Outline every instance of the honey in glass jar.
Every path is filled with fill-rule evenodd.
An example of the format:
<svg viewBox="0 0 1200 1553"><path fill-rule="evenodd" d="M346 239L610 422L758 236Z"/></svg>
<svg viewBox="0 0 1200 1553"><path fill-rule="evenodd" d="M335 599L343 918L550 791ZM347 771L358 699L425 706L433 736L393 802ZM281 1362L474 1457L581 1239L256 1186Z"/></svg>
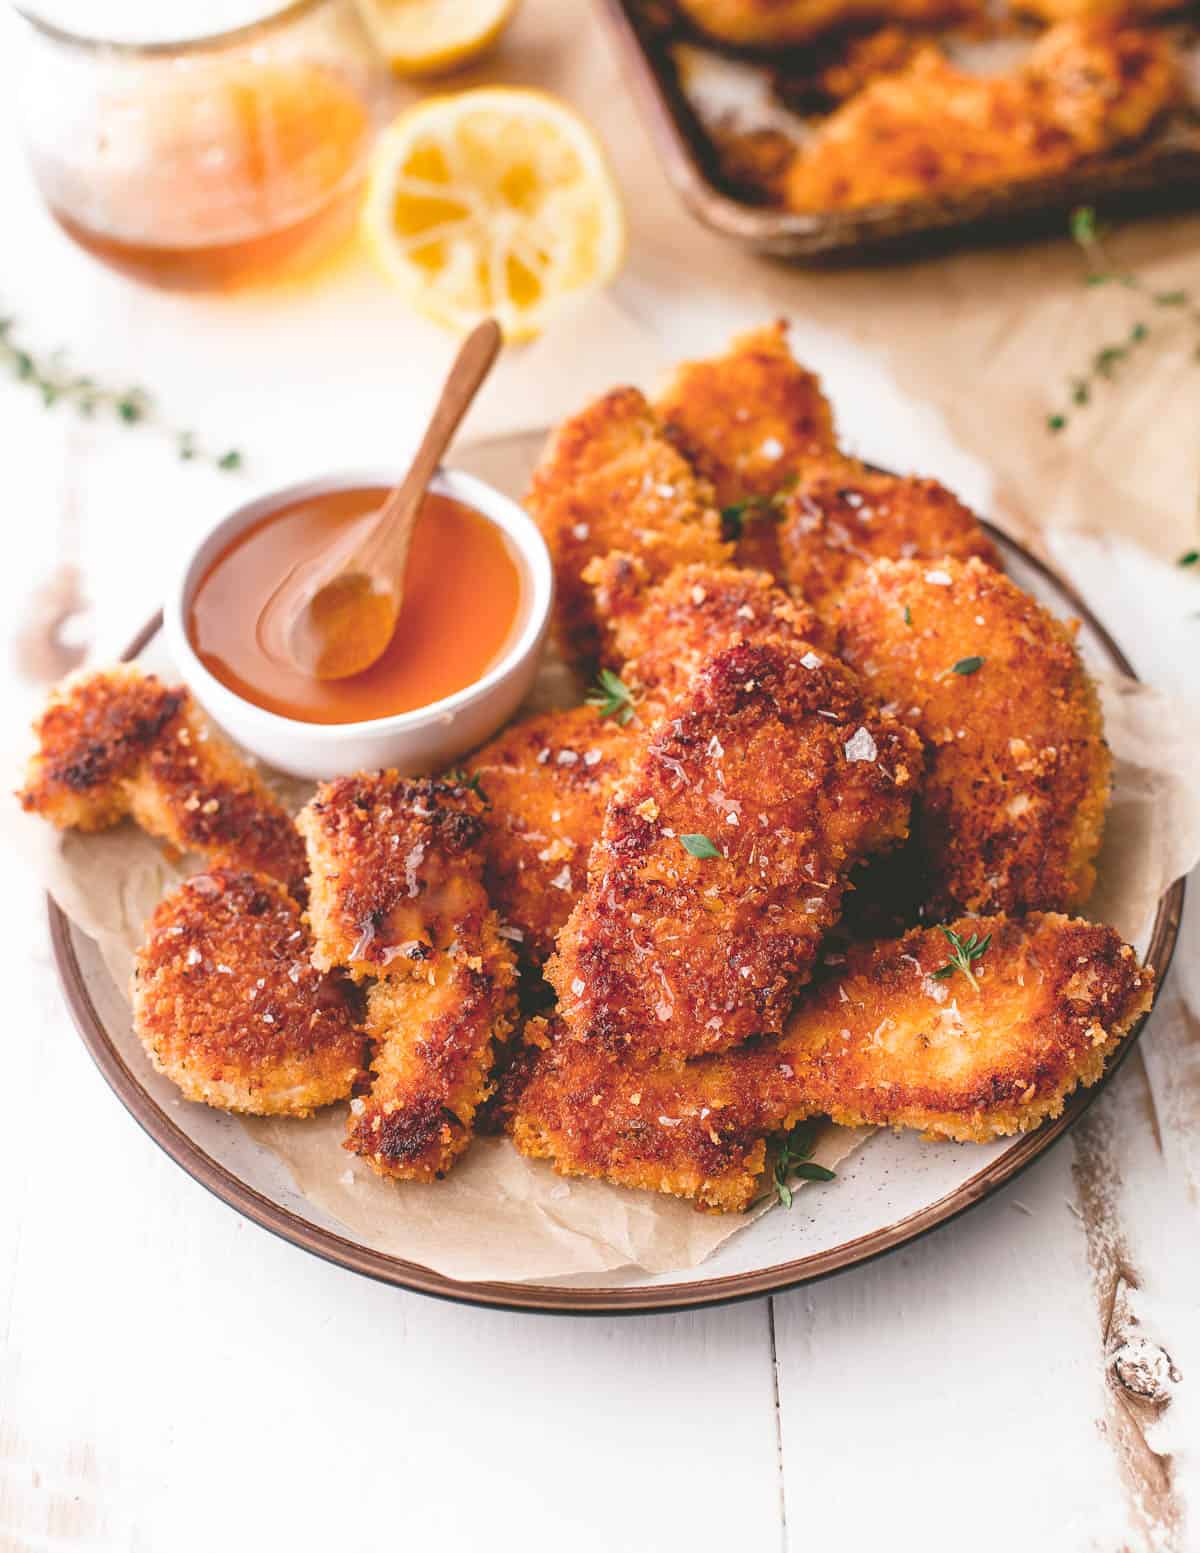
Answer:
<svg viewBox="0 0 1200 1553"><path fill-rule="evenodd" d="M160 7L109 2L85 9L91 27L108 19L112 35L101 38L69 30L45 3L24 13L29 24L27 68L23 70L23 115L35 177L55 219L81 246L115 267L154 284L178 287L226 287L294 270L328 252L352 229L372 130L372 110L384 81L351 6L334 0L303 0L282 8L246 0L170 5L170 38L146 36L145 19L159 16ZM206 27L222 12L232 25L190 36L181 29L190 12Z"/></svg>

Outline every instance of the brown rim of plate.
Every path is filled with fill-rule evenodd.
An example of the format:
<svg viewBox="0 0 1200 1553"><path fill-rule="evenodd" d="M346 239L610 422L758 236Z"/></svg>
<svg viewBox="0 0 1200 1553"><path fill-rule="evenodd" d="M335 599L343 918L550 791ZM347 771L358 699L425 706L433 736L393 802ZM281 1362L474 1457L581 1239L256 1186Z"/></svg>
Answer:
<svg viewBox="0 0 1200 1553"><path fill-rule="evenodd" d="M1121 1039L1097 1084L1072 1094L1060 1116L1018 1139L1006 1152L947 1195L898 1221L825 1251L755 1271L675 1284L589 1290L541 1284L454 1280L420 1264L372 1250L315 1225L256 1191L201 1149L142 1087L114 1044L93 1001L75 951L69 919L48 895L47 900L52 951L70 1012L87 1049L108 1084L139 1125L191 1177L251 1221L318 1257L373 1279L413 1291L463 1303L510 1310L566 1314L651 1314L720 1304L780 1292L856 1266L907 1243L954 1218L1008 1183L1059 1139L1085 1111L1131 1051L1157 1001L1175 949L1185 894L1185 880L1176 880L1160 899L1146 958L1157 970L1152 1007ZM1011 547L1026 564L1057 588L1127 676L1138 678L1127 658L1074 588L1024 547L985 521L989 535ZM135 658L161 628L161 612L146 624L122 655L124 660Z"/></svg>

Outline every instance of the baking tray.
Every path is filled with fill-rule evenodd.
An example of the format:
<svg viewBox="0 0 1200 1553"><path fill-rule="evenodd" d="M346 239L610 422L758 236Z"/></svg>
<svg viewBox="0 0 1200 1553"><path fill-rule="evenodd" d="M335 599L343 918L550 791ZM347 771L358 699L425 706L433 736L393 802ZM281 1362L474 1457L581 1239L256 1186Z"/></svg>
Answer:
<svg viewBox="0 0 1200 1553"><path fill-rule="evenodd" d="M673 186L691 213L705 225L761 254L800 261L837 260L864 257L908 257L955 242L1010 240L1066 228L1068 212L1077 205L1100 205L1109 216L1200 206L1200 46L1194 21L1170 23L1185 52L1186 100L1141 142L1124 151L1088 159L1066 172L1011 184L827 213L795 213L762 203L726 175L712 130L682 84L675 54L682 44L714 65L736 59L742 73L765 81L769 58L757 64L748 56L733 56L706 44L673 20L665 0L599 0L601 12L613 33L626 76Z"/></svg>

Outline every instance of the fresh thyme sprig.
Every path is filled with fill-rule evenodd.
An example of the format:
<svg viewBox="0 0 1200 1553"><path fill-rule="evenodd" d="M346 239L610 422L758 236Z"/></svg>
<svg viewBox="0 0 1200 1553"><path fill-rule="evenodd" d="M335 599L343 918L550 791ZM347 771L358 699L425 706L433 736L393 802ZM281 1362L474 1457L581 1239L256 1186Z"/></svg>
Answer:
<svg viewBox="0 0 1200 1553"><path fill-rule="evenodd" d="M953 929L944 926L940 928L952 948L949 962L931 974L938 979L948 978L957 970L962 972L974 990L979 991L978 983L971 969L973 963L981 958L990 946L991 934L987 934L981 941L974 932L963 940Z"/></svg>
<svg viewBox="0 0 1200 1553"><path fill-rule="evenodd" d="M597 684L588 693L585 703L596 708L602 718L615 718L621 727L627 725L635 714L635 707L631 691L615 673L604 668L599 675Z"/></svg>
<svg viewBox="0 0 1200 1553"><path fill-rule="evenodd" d="M1094 207L1084 206L1071 211L1070 234L1082 252L1088 266L1085 282L1089 287L1118 286L1135 293L1151 306L1181 314L1196 328L1200 330L1200 308L1187 290L1180 288L1162 291L1154 291L1135 273L1118 268L1107 255ZM1125 336L1102 346L1094 352L1086 369L1069 380L1069 401L1074 409L1089 405L1099 384L1113 380L1131 357L1154 334L1146 320L1139 319L1133 323ZM1053 433L1061 432L1069 424L1070 414L1065 409L1047 414L1047 429ZM1194 357L1200 362L1200 346L1198 342Z"/></svg>
<svg viewBox="0 0 1200 1553"><path fill-rule="evenodd" d="M747 522L765 515L769 509L767 503L758 498L748 498L725 507L721 510L722 534L726 540L734 541L743 537Z"/></svg>
<svg viewBox="0 0 1200 1553"><path fill-rule="evenodd" d="M0 317L0 366L6 367L17 381L22 382L38 394L45 408L50 409L61 403L70 406L80 416L89 419L105 413L120 423L153 425L174 442L178 457L184 461L204 461L227 473L241 469L244 457L236 448L217 453L205 449L193 432L172 428L159 420L151 394L137 385L117 389L103 385L93 377L73 372L64 351L58 350L41 357L16 337L13 317Z"/></svg>
<svg viewBox="0 0 1200 1553"><path fill-rule="evenodd" d="M446 772L444 780L455 785L475 792L485 807L490 808L491 802L481 783L480 773L476 771L469 775L464 767L454 767Z"/></svg>
<svg viewBox="0 0 1200 1553"><path fill-rule="evenodd" d="M735 541L743 537L748 522L765 518L775 518L782 512L789 497L798 483L798 476L790 476L772 495L749 497L721 509L722 537L728 541Z"/></svg>
<svg viewBox="0 0 1200 1553"><path fill-rule="evenodd" d="M784 1208L792 1207L793 1197L790 1182L792 1178L826 1182L836 1179L835 1172L810 1160L822 1125L822 1118L813 1118L796 1124L781 1143L774 1165L773 1184L778 1199Z"/></svg>

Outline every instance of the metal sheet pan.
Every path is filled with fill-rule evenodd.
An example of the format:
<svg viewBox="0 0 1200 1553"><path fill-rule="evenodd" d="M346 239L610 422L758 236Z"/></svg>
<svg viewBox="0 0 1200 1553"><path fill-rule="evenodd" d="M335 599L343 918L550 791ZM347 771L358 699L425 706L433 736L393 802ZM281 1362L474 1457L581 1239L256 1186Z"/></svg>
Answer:
<svg viewBox="0 0 1200 1553"><path fill-rule="evenodd" d="M705 225L761 254L800 261L913 256L958 241L1002 241L1065 229L1068 211L1081 204L1100 204L1107 214L1130 214L1200 205L1200 48L1189 23L1179 29L1190 45L1189 98L1144 140L1129 149L1088 159L1070 170L1041 179L850 210L802 214L756 202L750 192L733 184L724 172L711 128L682 80L676 53L681 39L663 22L662 5L642 0L598 0L623 58L629 85L646 120L670 180L692 214ZM766 76L767 66L742 66Z"/></svg>

